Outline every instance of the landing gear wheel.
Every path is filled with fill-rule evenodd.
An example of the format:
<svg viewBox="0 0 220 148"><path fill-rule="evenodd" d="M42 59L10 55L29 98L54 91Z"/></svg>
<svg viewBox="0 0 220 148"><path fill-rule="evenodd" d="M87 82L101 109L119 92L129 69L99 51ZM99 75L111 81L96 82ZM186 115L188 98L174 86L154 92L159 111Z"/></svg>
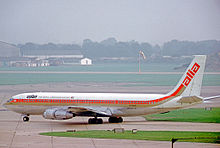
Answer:
<svg viewBox="0 0 220 148"><path fill-rule="evenodd" d="M28 116L24 116L23 119L24 122L28 122L29 121L29 117Z"/></svg>
<svg viewBox="0 0 220 148"><path fill-rule="evenodd" d="M104 122L102 121L104 120L95 118L91 118L88 120L88 124L102 124Z"/></svg>
<svg viewBox="0 0 220 148"><path fill-rule="evenodd" d="M119 123L123 122L123 118L122 117L118 117L118 123Z"/></svg>
<svg viewBox="0 0 220 148"><path fill-rule="evenodd" d="M123 122L123 118L121 117L110 117L109 119L109 123L119 123Z"/></svg>
<svg viewBox="0 0 220 148"><path fill-rule="evenodd" d="M103 124L103 120L101 119L97 119L97 124Z"/></svg>

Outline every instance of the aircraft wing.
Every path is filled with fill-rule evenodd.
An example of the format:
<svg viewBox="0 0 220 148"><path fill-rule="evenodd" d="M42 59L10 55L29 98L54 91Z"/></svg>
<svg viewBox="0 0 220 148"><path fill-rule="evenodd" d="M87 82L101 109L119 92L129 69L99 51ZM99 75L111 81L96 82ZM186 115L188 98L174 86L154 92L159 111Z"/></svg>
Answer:
<svg viewBox="0 0 220 148"><path fill-rule="evenodd" d="M110 109L106 107L97 107L81 106L71 106L66 109L70 112L71 112L77 115L79 115L83 116L81 115L88 116L86 115L90 116L92 115L97 116L101 116L105 117L108 116L106 117L112 116L112 113Z"/></svg>

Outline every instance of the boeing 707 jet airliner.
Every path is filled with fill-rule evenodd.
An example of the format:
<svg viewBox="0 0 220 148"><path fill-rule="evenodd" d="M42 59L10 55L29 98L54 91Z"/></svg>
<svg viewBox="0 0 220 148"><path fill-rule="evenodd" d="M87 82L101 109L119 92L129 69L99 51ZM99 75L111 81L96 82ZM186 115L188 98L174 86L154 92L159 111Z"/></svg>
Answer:
<svg viewBox="0 0 220 148"><path fill-rule="evenodd" d="M202 55L197 55L189 66L177 85L173 90L166 94L140 94L108 93L63 93L45 92L41 92L27 93L19 94L10 98L4 105L8 109L23 115L23 121L29 121L29 115L43 115L44 119L63 120L70 119L76 116L89 116L93 117L88 120L88 124L102 124L103 120L99 117L109 117L109 123L118 123L123 122L122 117L143 115L168 112L177 109L185 108L190 106L204 102L205 98L201 97L200 94L204 70L205 66L206 56Z"/></svg>

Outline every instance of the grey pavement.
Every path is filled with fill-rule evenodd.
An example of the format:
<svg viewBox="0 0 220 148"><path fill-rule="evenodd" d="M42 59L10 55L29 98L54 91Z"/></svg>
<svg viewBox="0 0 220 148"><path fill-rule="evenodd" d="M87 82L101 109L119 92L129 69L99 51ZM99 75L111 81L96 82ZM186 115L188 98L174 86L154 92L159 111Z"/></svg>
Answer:
<svg viewBox="0 0 220 148"><path fill-rule="evenodd" d="M173 131L171 130L180 131L216 131L220 132L220 128L219 124L200 123L172 122L158 122L146 121L141 117L131 117L125 118L125 122L120 124L111 124L107 123L107 118L104 118L105 123L101 125L90 125L86 123L88 118L84 117L77 117L71 120L63 121L44 120L42 116L31 116L30 122L23 122L21 116L17 114L10 111L0 111L0 148L30 148L40 147L55 148L63 147L90 148L108 148L112 147L117 148L121 147L132 148L142 148L147 147L151 148L166 147L170 147L172 142L162 141L154 141L132 140L125 140L105 139L83 138L52 137L39 135L39 133L43 132L58 131L65 131L70 129L81 130L111 130L115 128L123 128L126 130L130 130L135 128L139 130L143 130L148 131L154 130ZM175 143L175 148L189 147L196 148L204 147L205 148L215 148L220 147L219 143L218 144L196 143L179 142Z"/></svg>

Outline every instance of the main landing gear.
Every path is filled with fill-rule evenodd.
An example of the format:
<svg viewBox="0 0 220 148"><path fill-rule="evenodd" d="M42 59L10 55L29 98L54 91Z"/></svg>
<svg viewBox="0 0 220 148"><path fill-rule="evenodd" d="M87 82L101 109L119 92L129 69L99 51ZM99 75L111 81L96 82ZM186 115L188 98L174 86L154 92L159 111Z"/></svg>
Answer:
<svg viewBox="0 0 220 148"><path fill-rule="evenodd" d="M119 123L123 122L123 118L121 117L110 117L108 121L110 122L108 123Z"/></svg>
<svg viewBox="0 0 220 148"><path fill-rule="evenodd" d="M102 119L98 119L97 117L93 118L90 118L88 121L89 124L102 124L103 122L103 120Z"/></svg>
<svg viewBox="0 0 220 148"><path fill-rule="evenodd" d="M88 121L88 124L102 124L103 122L103 120L101 119L99 119L96 117L92 118L91 117ZM119 123L123 122L123 118L121 117L109 117L109 121L108 119L109 123Z"/></svg>
<svg viewBox="0 0 220 148"><path fill-rule="evenodd" d="M23 119L24 122L28 122L29 121L29 117L28 116L24 116Z"/></svg>

